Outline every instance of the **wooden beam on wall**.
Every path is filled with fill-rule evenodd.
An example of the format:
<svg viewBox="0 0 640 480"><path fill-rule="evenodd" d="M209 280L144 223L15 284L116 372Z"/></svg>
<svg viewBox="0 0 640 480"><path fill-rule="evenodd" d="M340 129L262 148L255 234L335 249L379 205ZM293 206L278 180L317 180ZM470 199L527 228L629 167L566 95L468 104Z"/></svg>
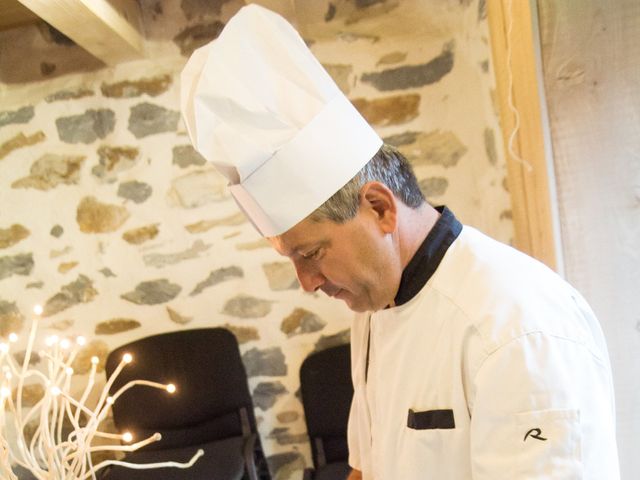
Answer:
<svg viewBox="0 0 640 480"><path fill-rule="evenodd" d="M125 61L143 58L144 40L140 32L141 23L139 6L138 2L130 0L19 0L20 3L93 55L108 65L114 65Z"/></svg>
<svg viewBox="0 0 640 480"><path fill-rule="evenodd" d="M527 0L487 0L487 6L492 50L505 151L515 233L515 247L540 260L562 274L560 238L555 197L555 182L543 87L537 61L537 42L534 38L536 22L535 2L531 3ZM517 119L509 104L509 99L519 114L519 126L516 131ZM512 76L512 85L510 89L509 70ZM509 148L510 138L513 134L514 138Z"/></svg>

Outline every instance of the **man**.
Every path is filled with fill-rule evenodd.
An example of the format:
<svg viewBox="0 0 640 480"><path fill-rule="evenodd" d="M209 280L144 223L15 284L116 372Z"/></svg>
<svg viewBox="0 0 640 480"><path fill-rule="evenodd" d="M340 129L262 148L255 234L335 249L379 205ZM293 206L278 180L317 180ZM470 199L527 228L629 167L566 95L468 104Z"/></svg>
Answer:
<svg viewBox="0 0 640 480"><path fill-rule="evenodd" d="M235 200L277 251L291 259L305 291L322 291L359 313L352 326L352 371L354 394L349 424L351 479L379 480L618 479L612 380L605 342L597 321L581 295L542 264L459 223L451 211L426 204L406 159L382 142L341 95L292 28L282 18L257 6L243 8L229 23L218 39L194 54L183 74L183 110L187 127L197 149L228 176Z"/></svg>

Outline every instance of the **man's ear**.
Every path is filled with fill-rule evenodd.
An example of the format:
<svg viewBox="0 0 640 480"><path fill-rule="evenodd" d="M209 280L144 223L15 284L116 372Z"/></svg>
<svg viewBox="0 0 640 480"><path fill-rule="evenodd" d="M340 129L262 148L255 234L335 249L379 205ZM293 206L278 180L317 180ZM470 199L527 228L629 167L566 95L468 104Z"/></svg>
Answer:
<svg viewBox="0 0 640 480"><path fill-rule="evenodd" d="M396 230L397 222L397 200L392 192L388 187L381 183L376 181L372 181L363 185L360 190L360 208L368 211L372 213L376 222L380 227L384 233L391 233Z"/></svg>

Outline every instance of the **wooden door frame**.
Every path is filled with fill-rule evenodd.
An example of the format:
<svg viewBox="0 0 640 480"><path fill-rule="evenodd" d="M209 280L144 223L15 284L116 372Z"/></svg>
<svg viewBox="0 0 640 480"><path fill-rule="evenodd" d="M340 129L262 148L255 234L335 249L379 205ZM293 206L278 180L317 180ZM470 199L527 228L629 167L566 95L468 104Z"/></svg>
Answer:
<svg viewBox="0 0 640 480"><path fill-rule="evenodd" d="M487 0L488 19L502 134L507 165L508 185L511 198L515 234L514 239L515 247L541 261L559 273L563 273L561 241L556 196L556 189L553 160L541 67L537 15L537 5L535 0ZM519 125L516 129L517 118L513 106L519 117Z"/></svg>

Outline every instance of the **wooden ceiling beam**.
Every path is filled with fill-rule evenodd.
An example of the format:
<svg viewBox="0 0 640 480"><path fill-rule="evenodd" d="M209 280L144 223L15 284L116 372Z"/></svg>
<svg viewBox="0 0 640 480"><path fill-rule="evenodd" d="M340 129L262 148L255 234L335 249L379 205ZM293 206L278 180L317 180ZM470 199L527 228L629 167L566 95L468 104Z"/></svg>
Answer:
<svg viewBox="0 0 640 480"><path fill-rule="evenodd" d="M115 65L121 62L143 58L144 54L144 39L140 32L141 24L140 11L138 2L127 0L17 0L23 5L107 65Z"/></svg>
<svg viewBox="0 0 640 480"><path fill-rule="evenodd" d="M0 30L4 30L27 24L38 22L38 16L23 6L16 0L0 0Z"/></svg>

